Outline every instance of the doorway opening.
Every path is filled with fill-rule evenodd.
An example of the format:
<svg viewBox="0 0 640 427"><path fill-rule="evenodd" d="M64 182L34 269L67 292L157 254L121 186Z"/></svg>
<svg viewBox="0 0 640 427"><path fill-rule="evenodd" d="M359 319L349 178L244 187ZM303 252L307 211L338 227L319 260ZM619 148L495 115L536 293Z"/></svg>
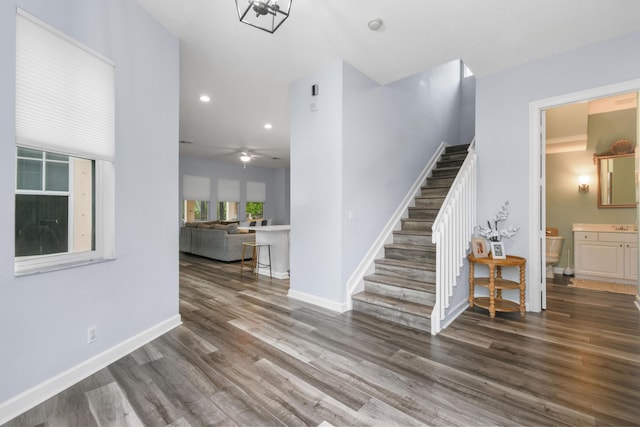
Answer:
<svg viewBox="0 0 640 427"><path fill-rule="evenodd" d="M640 90L640 80L630 81L532 102L530 106L530 159L532 163L529 192L533 210L539 214L532 216L529 226L530 242L529 253L531 269L530 276L532 295L540 294L540 298L531 298L531 311L539 311L546 308L546 232L547 227L556 228L554 224L547 225L547 167L546 163L547 147L547 115L549 111L575 104L589 104L589 102ZM570 179L565 172L560 185L575 187L576 198L578 195L579 175L572 171ZM573 138L566 136L565 140L556 140L557 145L565 142L566 148L574 144L574 149L587 141L575 142L581 138ZM567 231L565 225L560 227L569 238L565 237L565 242L570 241L573 250L573 236L571 230ZM565 248L559 262L561 266L566 266L568 255ZM638 172L638 158L636 157L635 179L637 192ZM588 153L589 148L582 149L584 156L592 156L594 152ZM597 182L593 182L592 186L594 192L591 196L597 195ZM576 199L583 203L589 203L588 198ZM599 218L591 222L598 223L603 221ZM634 143L639 140L637 134L633 139ZM634 223L638 222L637 208L636 213ZM595 181L595 172L592 177Z"/></svg>

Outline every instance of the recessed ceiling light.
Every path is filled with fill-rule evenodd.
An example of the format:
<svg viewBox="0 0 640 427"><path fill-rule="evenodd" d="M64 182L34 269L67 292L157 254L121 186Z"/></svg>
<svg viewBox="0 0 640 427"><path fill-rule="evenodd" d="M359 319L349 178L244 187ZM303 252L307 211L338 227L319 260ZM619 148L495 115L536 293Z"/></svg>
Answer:
<svg viewBox="0 0 640 427"><path fill-rule="evenodd" d="M205 103L210 102L210 97L206 95L201 95L199 99L201 99L199 100Z"/></svg>
<svg viewBox="0 0 640 427"><path fill-rule="evenodd" d="M264 126L265 129L272 129L272 125L270 123L266 123Z"/></svg>

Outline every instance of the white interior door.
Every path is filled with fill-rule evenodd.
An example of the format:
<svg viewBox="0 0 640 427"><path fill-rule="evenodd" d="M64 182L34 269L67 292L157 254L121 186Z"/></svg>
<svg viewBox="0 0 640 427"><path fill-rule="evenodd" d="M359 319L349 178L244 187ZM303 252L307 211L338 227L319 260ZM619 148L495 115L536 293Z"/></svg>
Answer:
<svg viewBox="0 0 640 427"><path fill-rule="evenodd" d="M636 198L636 202L640 202L640 149L638 145L640 141L640 91L637 92L636 107L637 116L636 119L636 125L637 131L635 155L635 178ZM640 310L640 277L638 277L638 288L636 300L636 304ZM636 250L636 272L640 261L640 252ZM640 224L640 208L636 208L637 216L636 224ZM639 238L638 246L640 246L640 237ZM640 236L640 233L637 234Z"/></svg>
<svg viewBox="0 0 640 427"><path fill-rule="evenodd" d="M546 295L547 291L546 284L546 110L540 110L540 151L539 168L539 198L540 202L538 216L539 214L538 246L540 255L539 259L540 263L536 266L539 270L541 297L541 308L546 310Z"/></svg>

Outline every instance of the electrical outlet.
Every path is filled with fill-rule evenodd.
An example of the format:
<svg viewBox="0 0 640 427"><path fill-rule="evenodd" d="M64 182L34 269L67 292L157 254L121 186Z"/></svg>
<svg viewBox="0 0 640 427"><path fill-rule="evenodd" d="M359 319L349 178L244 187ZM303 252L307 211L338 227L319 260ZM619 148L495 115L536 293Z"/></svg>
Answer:
<svg viewBox="0 0 640 427"><path fill-rule="evenodd" d="M89 344L95 342L97 339L97 326L92 326L87 329L87 341Z"/></svg>

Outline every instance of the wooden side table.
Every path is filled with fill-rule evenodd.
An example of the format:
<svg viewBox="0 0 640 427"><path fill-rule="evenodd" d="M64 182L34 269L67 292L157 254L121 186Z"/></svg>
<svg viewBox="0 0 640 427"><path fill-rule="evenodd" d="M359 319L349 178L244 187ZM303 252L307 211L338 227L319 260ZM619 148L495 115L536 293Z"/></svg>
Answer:
<svg viewBox="0 0 640 427"><path fill-rule="evenodd" d="M521 318L525 318L525 292L526 288L525 275L526 258L514 256L507 256L506 259L480 258L475 258L472 253L468 257L469 263L469 303L470 307L478 306L489 310L490 317L494 319L496 311L507 312L515 312L520 311ZM502 267L519 267L520 275L520 282L508 280L502 278ZM519 303L509 300L503 299L501 291L505 289L519 289ZM487 265L489 269L489 277L475 277L474 272L474 268L475 264ZM475 286L483 286L488 288L489 292L489 297L475 297L474 292Z"/></svg>

